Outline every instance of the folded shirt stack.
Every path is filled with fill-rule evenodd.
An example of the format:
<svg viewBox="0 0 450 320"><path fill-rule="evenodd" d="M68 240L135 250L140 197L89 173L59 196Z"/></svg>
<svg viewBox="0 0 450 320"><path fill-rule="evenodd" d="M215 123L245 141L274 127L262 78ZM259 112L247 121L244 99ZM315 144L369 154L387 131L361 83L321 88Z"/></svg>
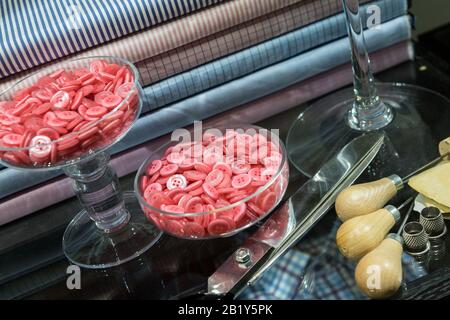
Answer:
<svg viewBox="0 0 450 320"><path fill-rule="evenodd" d="M335 89L351 83L349 43L346 37L345 17L341 12L341 0L273 0L191 1L183 0L171 1L171 9L167 7L167 1L129 1L125 4L110 0L101 8L95 0L90 1L91 9L80 4L83 10L78 16L91 18L83 20L81 29L64 29L60 23L65 2L55 5L34 0L26 4L26 10L8 1L1 3L2 13L10 17L3 20L5 36L0 41L5 50L0 83L0 91L5 90L18 79L38 68L57 69L67 59L96 55L117 55L133 61L139 69L144 85L144 107L141 117L125 138L110 149L115 156L113 162L121 175L132 173L144 159L144 150L151 150L156 144L155 139L179 127L187 126L196 120L208 119L221 113L218 117L208 120L213 123L222 117L240 116L236 119L255 122ZM61 172L24 173L4 167L0 172L0 225L73 196L67 180L59 178ZM367 21L369 5L378 5L381 13L381 24L366 31L366 39L375 69L379 71L413 58L410 42L411 29L406 0L380 0L370 2L361 7L363 21ZM46 28L20 37L14 37L20 30L43 22ZM28 24L14 23L12 17L28 18ZM45 11L40 17L47 17L45 23L38 18L33 8ZM76 46L69 40L79 38L81 42ZM43 58L48 56L51 60L37 58L40 51ZM92 35L89 42L86 37L85 33ZM51 52L44 48L55 48Z"/></svg>

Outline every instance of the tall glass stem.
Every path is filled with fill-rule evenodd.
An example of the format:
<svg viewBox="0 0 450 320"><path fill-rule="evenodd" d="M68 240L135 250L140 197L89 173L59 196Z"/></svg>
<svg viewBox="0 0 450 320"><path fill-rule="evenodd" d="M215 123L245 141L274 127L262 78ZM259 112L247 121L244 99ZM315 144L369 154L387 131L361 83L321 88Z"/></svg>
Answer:
<svg viewBox="0 0 450 320"><path fill-rule="evenodd" d="M126 210L123 197L122 192L118 178L114 170L108 165L109 159L109 155L105 153L100 153L94 157L65 168L65 173L74 180L73 185L76 194L82 206L86 211L99 229L107 234L121 229L127 224L130 218L130 213Z"/></svg>
<svg viewBox="0 0 450 320"><path fill-rule="evenodd" d="M346 16L347 26L351 49L352 64L354 79L354 91L355 97L353 105L348 115L347 122L351 128L362 131L369 131L381 129L390 123L393 119L393 113L390 107L383 102L378 95L370 65L370 61L365 42L363 31L363 26L359 12L359 4L358 0L342 0L344 11Z"/></svg>

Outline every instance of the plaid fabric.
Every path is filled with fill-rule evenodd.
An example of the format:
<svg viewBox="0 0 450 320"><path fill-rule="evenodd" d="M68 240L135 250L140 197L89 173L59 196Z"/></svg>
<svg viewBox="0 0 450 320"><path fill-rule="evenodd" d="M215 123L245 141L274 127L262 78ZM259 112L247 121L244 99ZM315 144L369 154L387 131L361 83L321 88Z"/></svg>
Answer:
<svg viewBox="0 0 450 320"><path fill-rule="evenodd" d="M341 0L327 0L325 1L303 1L269 14L257 18L197 41L140 62L136 64L141 73L143 82L147 84L153 83L219 58L239 51L293 30L335 14L342 10ZM397 1L399 6L391 4L392 8L387 8L384 2L381 11L384 22L394 17L406 13L406 9L395 15L398 10L406 1ZM313 33L310 29L303 34ZM304 43L298 37L298 43ZM283 48L279 48L279 52L283 52ZM280 57L277 61L281 61L284 57ZM266 56L271 56L269 51ZM253 50L252 55L257 51ZM334 25L329 28L333 29Z"/></svg>
<svg viewBox="0 0 450 320"><path fill-rule="evenodd" d="M159 82L146 88L146 102L142 112L147 112L176 102L243 76L255 74L261 70L269 70L274 73L266 73L261 79L276 77L282 78L268 94L349 61L350 57L348 51L348 38L343 38L321 46L320 45L337 37L346 34L344 15L334 16L291 33L251 48L201 66ZM402 16L377 26L377 29L369 29L365 32L368 51L374 51L410 38L411 32L409 16ZM393 8L398 6L399 0L385 2L393 4ZM245 88L251 90L259 85L252 85ZM290 60L293 69L287 69ZM302 52L306 49L317 47L313 50ZM282 77L280 72L285 72L287 77ZM274 69L264 67L272 65ZM330 29L334 32L323 32ZM274 66L280 66L279 70ZM299 70L293 73L292 70Z"/></svg>
<svg viewBox="0 0 450 320"><path fill-rule="evenodd" d="M240 299L266 300L274 300L278 299L287 300L295 299L334 300L367 299L357 288L354 278L355 263L344 258L339 252L335 243L335 234L340 222L336 220L331 231L318 231L320 224L309 234L324 233L324 235L303 241L293 249L289 250L282 258L268 270L254 286L250 286L241 294ZM402 261L404 268L404 281L408 282L426 274L425 270L410 256L404 253L402 257ZM313 274L312 285L308 288L301 284L306 270ZM308 269L309 264L316 266Z"/></svg>

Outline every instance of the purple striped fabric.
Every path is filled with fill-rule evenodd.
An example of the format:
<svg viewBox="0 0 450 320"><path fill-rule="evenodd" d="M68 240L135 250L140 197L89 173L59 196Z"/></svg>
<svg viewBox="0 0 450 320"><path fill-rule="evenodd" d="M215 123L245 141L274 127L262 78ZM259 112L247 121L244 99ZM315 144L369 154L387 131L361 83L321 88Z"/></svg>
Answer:
<svg viewBox="0 0 450 320"><path fill-rule="evenodd" d="M274 115L349 84L352 82L352 73L350 65L344 65L297 84L274 94L228 111L205 121L205 126L224 125L231 122L245 122L254 123ZM0 225L2 225L74 196L70 179L63 178L15 195L7 199L0 204ZM168 139L171 135L166 135L112 158L111 164L116 170L120 177L134 172L154 148ZM375 72L381 71L413 58L411 42L404 42L371 54L372 67Z"/></svg>
<svg viewBox="0 0 450 320"><path fill-rule="evenodd" d="M328 8L331 3L339 4L341 0L257 0L234 0L224 2L209 8L152 28L84 51L77 54L75 58L91 56L116 56L128 59L132 62L138 62L196 41L251 20L300 2L305 5L312 6L317 10L321 7ZM38 68L28 71L7 79L0 84L0 94L21 78ZM64 66L64 62L68 57L51 64L51 69L57 69ZM23 86L31 84L24 82ZM41 67L49 67L45 65Z"/></svg>

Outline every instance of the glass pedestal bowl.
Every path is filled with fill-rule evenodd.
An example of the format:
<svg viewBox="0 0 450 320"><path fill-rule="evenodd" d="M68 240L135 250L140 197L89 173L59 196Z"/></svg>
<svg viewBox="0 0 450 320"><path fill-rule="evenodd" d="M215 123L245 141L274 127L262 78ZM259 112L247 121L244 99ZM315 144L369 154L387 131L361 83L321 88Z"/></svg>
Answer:
<svg viewBox="0 0 450 320"><path fill-rule="evenodd" d="M83 209L76 215L65 231L62 244L64 253L71 262L86 268L104 268L119 265L136 257L153 245L160 235L146 220L135 197L133 192L123 193L115 171L108 165L109 157L105 150L124 137L139 116L142 105L142 90L137 69L128 61L113 57L92 57L68 61L63 70L50 67L24 78L0 95L0 162L9 167L30 172L60 169L73 180L73 187Z"/></svg>
<svg viewBox="0 0 450 320"><path fill-rule="evenodd" d="M191 131L180 131L172 133L172 139L153 152L140 168L135 180L135 191L147 218L159 229L175 237L186 239L208 239L231 236L253 225L267 216L282 199L288 184L289 171L285 148L277 134L256 126L240 124L236 124L225 127L202 129Z"/></svg>

